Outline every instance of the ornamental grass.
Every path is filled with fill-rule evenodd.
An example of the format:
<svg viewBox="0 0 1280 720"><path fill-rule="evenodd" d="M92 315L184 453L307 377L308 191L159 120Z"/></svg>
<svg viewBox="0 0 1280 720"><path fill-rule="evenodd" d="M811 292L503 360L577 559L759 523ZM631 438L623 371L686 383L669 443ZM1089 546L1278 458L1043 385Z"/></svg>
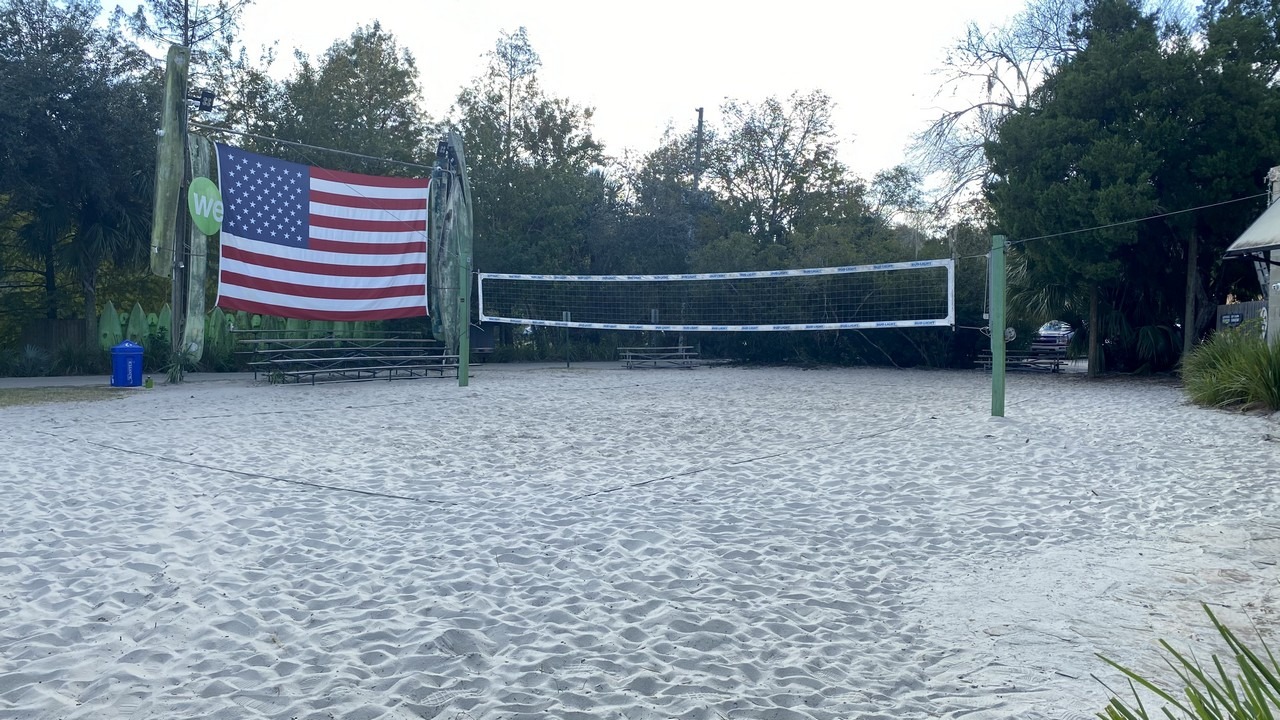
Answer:
<svg viewBox="0 0 1280 720"><path fill-rule="evenodd" d="M1172 673L1169 684L1142 675L1115 661L1100 655L1103 661L1123 673L1128 682L1130 700L1124 700L1108 687L1113 697L1098 717L1104 720L1272 720L1280 716L1280 664L1259 636L1261 653L1249 648L1232 631L1219 621L1206 604L1202 606L1231 654L1224 660L1212 654L1207 665L1200 662L1195 655L1178 651L1167 641L1161 640L1162 656ZM1154 711L1143 702L1143 690L1162 704Z"/></svg>
<svg viewBox="0 0 1280 720"><path fill-rule="evenodd" d="M1255 325L1217 332L1210 340L1194 349L1183 362L1182 375L1186 390L1192 401L1205 406L1238 408L1244 410L1263 410L1271 412L1280 410L1280 341L1268 345Z"/></svg>

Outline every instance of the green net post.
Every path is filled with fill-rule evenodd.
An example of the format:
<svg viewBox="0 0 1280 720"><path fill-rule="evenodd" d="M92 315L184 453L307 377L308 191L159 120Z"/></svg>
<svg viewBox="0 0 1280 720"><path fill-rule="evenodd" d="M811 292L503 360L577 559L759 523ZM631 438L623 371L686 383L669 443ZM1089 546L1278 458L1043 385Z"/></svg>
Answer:
<svg viewBox="0 0 1280 720"><path fill-rule="evenodd" d="M571 311L562 311L561 317L562 322L566 323L564 330L564 341L566 357L566 367L567 369L571 367L571 354L569 328L567 323L571 322Z"/></svg>
<svg viewBox="0 0 1280 720"><path fill-rule="evenodd" d="M470 317L471 261L470 257L463 257L458 264L459 280L458 316L457 323L459 336L457 344L458 350L458 387L467 387L469 383L470 325Z"/></svg>
<svg viewBox="0 0 1280 720"><path fill-rule="evenodd" d="M992 417L1004 417L1005 405L1006 342L1005 338L1006 314L1006 279L1005 256L1007 244L1005 235L993 235L991 250L991 292L990 333L992 364Z"/></svg>

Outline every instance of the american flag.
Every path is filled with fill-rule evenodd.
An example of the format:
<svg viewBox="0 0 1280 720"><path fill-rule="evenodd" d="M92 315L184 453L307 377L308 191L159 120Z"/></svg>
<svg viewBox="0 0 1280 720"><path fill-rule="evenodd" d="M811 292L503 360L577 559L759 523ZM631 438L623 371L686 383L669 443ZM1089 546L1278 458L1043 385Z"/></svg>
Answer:
<svg viewBox="0 0 1280 720"><path fill-rule="evenodd" d="M273 158L217 144L219 186L225 206L221 232L220 273L217 305L222 309L308 320L362 321L427 315L426 290L428 179L379 177L327 170Z"/></svg>

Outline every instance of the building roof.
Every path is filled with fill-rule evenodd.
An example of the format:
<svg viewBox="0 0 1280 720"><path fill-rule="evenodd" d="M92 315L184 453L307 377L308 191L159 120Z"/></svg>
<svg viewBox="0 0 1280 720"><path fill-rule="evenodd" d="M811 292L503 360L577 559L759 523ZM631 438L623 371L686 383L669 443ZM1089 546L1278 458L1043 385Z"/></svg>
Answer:
<svg viewBox="0 0 1280 720"><path fill-rule="evenodd" d="M1225 257L1232 257L1259 254L1267 251L1280 249L1280 202L1275 202L1244 231L1231 245L1225 253Z"/></svg>

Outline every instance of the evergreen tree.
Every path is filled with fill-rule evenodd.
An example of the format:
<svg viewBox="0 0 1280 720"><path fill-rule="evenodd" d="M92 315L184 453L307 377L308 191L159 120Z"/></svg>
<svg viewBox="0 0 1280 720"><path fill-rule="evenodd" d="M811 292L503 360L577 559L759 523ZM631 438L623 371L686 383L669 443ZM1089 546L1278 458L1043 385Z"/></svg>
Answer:
<svg viewBox="0 0 1280 720"><path fill-rule="evenodd" d="M1017 261L1026 284L1013 296L1045 320L1056 316L1087 328L1091 374L1101 371L1103 356L1117 368L1168 369L1182 350L1181 332L1198 333L1210 317L1203 311L1187 319L1188 293L1206 310L1214 307L1205 285L1220 289L1232 282L1220 261L1222 251L1242 228L1240 207L1164 216L1169 212L1252 195L1280 136L1265 64L1257 59L1274 51L1257 45L1265 24L1260 16L1240 15L1247 3L1234 4L1204 16L1207 43L1198 43L1181 28L1127 0L1090 0L1075 20L1070 34L1079 51L1047 77L1028 105L1009 116L986 151L995 178L987 188L1000 228L1016 241L1046 235L1056 236L1019 245ZM1162 215L1150 222L1127 221Z"/></svg>
<svg viewBox="0 0 1280 720"><path fill-rule="evenodd" d="M401 48L393 35L376 23L356 30L348 38L334 43L317 62L299 52L297 71L283 83L278 119L270 134L285 140L429 166L435 155L437 130L422 110L417 62L409 51ZM314 165L381 175L419 173L384 163L313 151L280 148L277 153ZM270 89L260 84L264 101L271 102Z"/></svg>
<svg viewBox="0 0 1280 720"><path fill-rule="evenodd" d="M794 93L784 102L771 96L758 105L730 100L722 109L725 127L720 131L718 141L709 147L707 173L709 184L723 202L731 223L764 242L785 242L793 231L811 229L829 220L838 199L847 189L848 173L837 157L835 132L831 122L832 101L826 94L817 91L806 94Z"/></svg>
<svg viewBox="0 0 1280 720"><path fill-rule="evenodd" d="M68 295L82 295L86 322L96 316L96 286L103 262L126 264L144 258L148 242L149 191L159 79L147 57L112 28L97 24L100 8L90 1L8 0L0 5L0 96L6 99L0 106L0 196L6 197L9 211L22 218L14 232L25 252L41 270L44 293L44 316L51 318L66 316ZM61 283L70 276L79 285L68 291Z"/></svg>
<svg viewBox="0 0 1280 720"><path fill-rule="evenodd" d="M467 149L475 198L475 263L480 271L582 273L592 266L588 246L589 233L610 227L600 214L611 212L609 184L602 171L603 148L591 133L592 110L544 93L537 82L538 58L523 29L513 34L502 34L490 55L487 71L459 93L456 106Z"/></svg>

